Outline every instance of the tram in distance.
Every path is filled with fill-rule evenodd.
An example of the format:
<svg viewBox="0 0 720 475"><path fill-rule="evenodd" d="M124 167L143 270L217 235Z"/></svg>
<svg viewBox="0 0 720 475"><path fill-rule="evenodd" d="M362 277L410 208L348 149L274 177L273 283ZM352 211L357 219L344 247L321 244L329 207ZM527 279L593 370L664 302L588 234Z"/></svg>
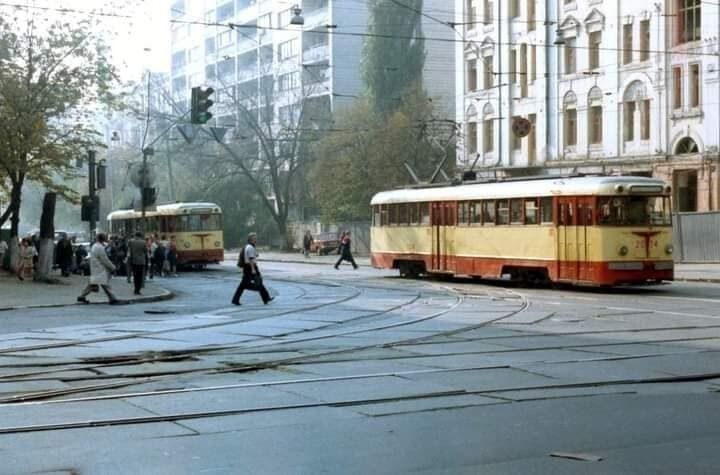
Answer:
<svg viewBox="0 0 720 475"><path fill-rule="evenodd" d="M140 231L146 236L156 235L162 240L171 240L174 236L177 247L177 261L179 266L202 266L223 261L224 257L224 250L222 212L221 208L214 203L194 202L180 202L171 204L158 205L154 211L145 211L145 226L143 226L142 212L131 210L120 210L112 212L108 216L111 234L124 235L129 237Z"/></svg>
<svg viewBox="0 0 720 475"><path fill-rule="evenodd" d="M579 176L464 184L456 186L386 191L376 194L372 200L371 259L374 267L399 270L403 277L414 277L420 274L446 274L498 279L509 275L511 279L535 282L565 283L584 286L613 286L625 284L657 283L673 280L673 258L670 189L663 181L646 177L598 176Z"/></svg>

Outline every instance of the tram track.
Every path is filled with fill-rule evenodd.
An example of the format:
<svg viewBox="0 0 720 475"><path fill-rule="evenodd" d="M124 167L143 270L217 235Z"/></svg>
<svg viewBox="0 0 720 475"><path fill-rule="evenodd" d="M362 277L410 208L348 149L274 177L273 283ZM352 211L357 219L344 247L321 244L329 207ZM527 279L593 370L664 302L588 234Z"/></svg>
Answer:
<svg viewBox="0 0 720 475"><path fill-rule="evenodd" d="M58 377L60 373L66 372L89 371L99 372L111 366L125 366L150 362L158 362L157 358L145 359L130 363L127 358L117 357L121 360L104 365L90 365L82 366L71 363L63 368L11 375L0 377L0 382L25 382L55 380L64 382L132 378L136 383L114 383L119 387L135 384L141 384L158 380L158 373L128 374L104 374L81 377ZM161 376L177 376L182 374L249 371L290 364L296 360L309 357L306 355L248 364L232 365L225 364L219 367L174 371L162 371ZM372 327L326 334L310 338L312 340L327 339L354 333L372 332L394 327L407 325L430 319L448 312L458 304L459 300L455 305L421 318ZM219 351L237 350L245 345L231 345L218 348L204 348L182 352L173 355L168 359L184 359L201 353L207 354ZM3 398L0 402L4 403L59 396L63 391L42 391ZM381 311L374 312L369 316L377 316L392 312L407 305L411 305L421 297L417 293L412 299ZM104 389L109 386L105 384L71 389L71 393ZM347 323L348 321L330 323L322 328ZM150 334L168 333L179 329L150 332ZM358 351L357 347L340 349L340 351ZM366 319L369 315L362 315L351 320ZM148 333L138 334L129 337L146 337ZM114 339L96 339L91 341L113 341ZM74 345L87 344L88 340L81 342L74 342ZM338 350L334 350L323 354L334 354ZM292 343L304 341L295 339ZM51 348L58 345L46 345ZM305 332L308 330L301 330L297 333ZM300 311L307 311L306 307ZM291 312L298 312L297 308ZM208 328L204 324L201 328Z"/></svg>
<svg viewBox="0 0 720 475"><path fill-rule="evenodd" d="M135 417L126 417L76 421L47 424L25 425L0 427L0 435L114 426L147 424L233 416L254 413L317 408L321 407L348 408L423 399L444 398L475 395L497 400L496 404L507 404L520 401L501 396L503 394L527 391L613 387L692 382L700 382L720 378L720 372L711 372L675 376L588 381L584 382L516 386L483 390L450 389L443 391L426 392L385 397L348 399L341 400L249 407L212 411L198 411ZM245 384L176 390L102 396L55 401L26 403L31 405L44 404L64 404L113 399L129 399L135 397L143 397L198 392L320 382L325 381L340 381L354 379L364 379L413 374L468 371L482 369L497 369L505 366L430 370L424 371L371 374L342 377L320 378ZM637 392L630 390L622 393L625 394ZM544 399L554 399L558 397L549 397Z"/></svg>
<svg viewBox="0 0 720 475"><path fill-rule="evenodd" d="M647 378L601 379L576 383L558 383L535 385L513 385L476 390L454 389L400 394L388 397L342 399L294 404L282 404L251 407L238 407L222 410L177 412L137 417L100 418L93 420L71 420L58 423L8 426L0 428L0 434L26 434L98 427L139 426L144 424L171 423L200 419L219 418L250 414L321 408L358 408L369 405L440 399L468 396L483 396L497 402L484 401L482 405L518 403L512 393L531 391L551 391L590 388L596 389L616 387L621 391L612 394L627 394L636 392L632 387L625 390L624 386L707 381L720 377L720 373L713 372ZM90 396L66 397L96 391L108 391L156 381L160 378L139 378L129 375L108 375L113 378L129 377L133 380L56 391L23 402L19 399L12 402L3 400L0 409L12 405L81 404L94 401L115 400L131 400L135 398L173 395L224 390L239 390L255 387L269 387L337 381L370 380L386 377L404 378L429 374L505 369L522 369L526 365L532 365L533 360L520 365L502 364L406 371L367 373L338 376L199 387L192 387L136 392L120 392ZM401 341L410 346L436 344L431 339L447 336L460 336L457 342L491 340L514 337L492 335L485 338L462 338L462 333L481 327L495 324L515 314L519 310L480 324ZM344 353L358 352L378 345L365 345L328 352L324 352L276 361L267 368L357 360L326 358ZM613 345L600 342L596 345L567 345L537 348L509 348L505 350L413 355L385 359L430 358L454 355L485 354L536 351L547 349L577 349ZM550 363L611 361L647 358L664 354L646 354L615 356L581 359L555 360ZM224 348L211 348L211 352L236 352L239 348L244 355L242 345L231 345ZM603 394L597 393L574 395L537 396L532 400L565 397L585 397ZM279 351L271 342L266 348L248 349L254 353ZM602 334L610 331L576 332L578 334ZM673 330L661 328L636 330L641 331ZM398 341L382 347L403 346ZM565 334L549 333L542 336L564 336ZM307 342L325 337L315 337L301 342ZM626 345L634 342L619 342L613 344ZM368 361L376 358L366 356L362 361ZM462 407L447 402L447 407ZM421 412L425 409L418 409L405 412ZM432 410L445 408L444 403ZM187 357L191 352L176 357ZM265 369L261 364L254 369ZM117 365L128 364L118 360ZM198 354L205 350L197 349Z"/></svg>

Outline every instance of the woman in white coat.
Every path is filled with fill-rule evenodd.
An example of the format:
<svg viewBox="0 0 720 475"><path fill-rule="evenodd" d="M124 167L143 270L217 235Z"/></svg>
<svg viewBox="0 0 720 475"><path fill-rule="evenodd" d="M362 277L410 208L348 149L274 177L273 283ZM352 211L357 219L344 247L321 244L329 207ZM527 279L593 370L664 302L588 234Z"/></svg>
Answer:
<svg viewBox="0 0 720 475"><path fill-rule="evenodd" d="M83 292L77 299L78 302L84 303L88 303L86 296L91 292L99 292L99 286L107 294L110 304L116 304L120 302L111 291L110 284L112 274L115 270L115 267L107 256L105 249L105 243L107 239L105 233L98 233L96 237L96 241L91 248L89 257L90 259L90 282Z"/></svg>

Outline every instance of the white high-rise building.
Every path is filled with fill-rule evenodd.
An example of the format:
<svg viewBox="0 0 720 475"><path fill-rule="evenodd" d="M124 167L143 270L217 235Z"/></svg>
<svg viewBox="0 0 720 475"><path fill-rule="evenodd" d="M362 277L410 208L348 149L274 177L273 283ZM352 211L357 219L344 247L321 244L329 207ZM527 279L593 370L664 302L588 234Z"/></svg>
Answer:
<svg viewBox="0 0 720 475"><path fill-rule="evenodd" d="M699 0L668 0L657 2L626 2L615 0L456 0L456 23L465 24L463 41L456 50L458 96L457 121L464 125L460 156L461 166L479 171L516 175L612 172L660 177L673 185L675 211L720 210L720 169L717 162L720 139L720 51L718 47L720 5ZM529 135L519 138L511 128L522 117L534 124Z"/></svg>
<svg viewBox="0 0 720 475"><path fill-rule="evenodd" d="M354 0L305 0L294 2L274 0L171 0L172 36L171 90L173 97L184 110L189 109L190 88L202 85L211 86L217 91L213 112L218 125L234 123L237 109L227 95L239 100L252 99L263 105L267 91L273 91L274 116L280 123L290 120L299 100L310 100L320 109L314 109L318 121L324 120L320 111L330 112L350 103L362 93L361 62L363 41L367 32L368 11L366 2ZM453 84L447 85L447 72L454 70L454 50L445 43L433 42L427 48L424 84L436 104L442 106L448 119L454 118L455 97ZM453 7L443 0L426 0L424 8L449 22L454 18ZM423 17L424 34L452 38L455 33L447 26ZM304 21L303 25L292 24L296 5Z"/></svg>

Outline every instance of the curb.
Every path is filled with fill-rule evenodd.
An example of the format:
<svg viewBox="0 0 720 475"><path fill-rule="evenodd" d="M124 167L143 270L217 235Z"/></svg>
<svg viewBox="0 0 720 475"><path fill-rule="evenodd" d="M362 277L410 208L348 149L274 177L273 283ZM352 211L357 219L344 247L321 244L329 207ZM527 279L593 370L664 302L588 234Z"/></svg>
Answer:
<svg viewBox="0 0 720 475"><path fill-rule="evenodd" d="M681 278L676 277L673 281L684 282L694 282L709 283L720 284L720 278L704 278L700 277L696 278Z"/></svg>
<svg viewBox="0 0 720 475"><path fill-rule="evenodd" d="M56 308L76 306L99 305L109 305L108 302L91 302L87 303L73 302L74 303L60 304L45 304L9 307L0 307L0 312L19 310L52 308ZM118 299L120 305L129 305L155 302L169 300L175 297L174 293L165 289L161 289L161 295L157 295L127 299Z"/></svg>
<svg viewBox="0 0 720 475"><path fill-rule="evenodd" d="M262 264L262 262L272 262L287 263L300 264L323 265L334 265L334 262L322 262L315 260L314 261L308 260L284 259L263 258L262 255L258 263ZM369 264L356 262L359 267L373 267Z"/></svg>

